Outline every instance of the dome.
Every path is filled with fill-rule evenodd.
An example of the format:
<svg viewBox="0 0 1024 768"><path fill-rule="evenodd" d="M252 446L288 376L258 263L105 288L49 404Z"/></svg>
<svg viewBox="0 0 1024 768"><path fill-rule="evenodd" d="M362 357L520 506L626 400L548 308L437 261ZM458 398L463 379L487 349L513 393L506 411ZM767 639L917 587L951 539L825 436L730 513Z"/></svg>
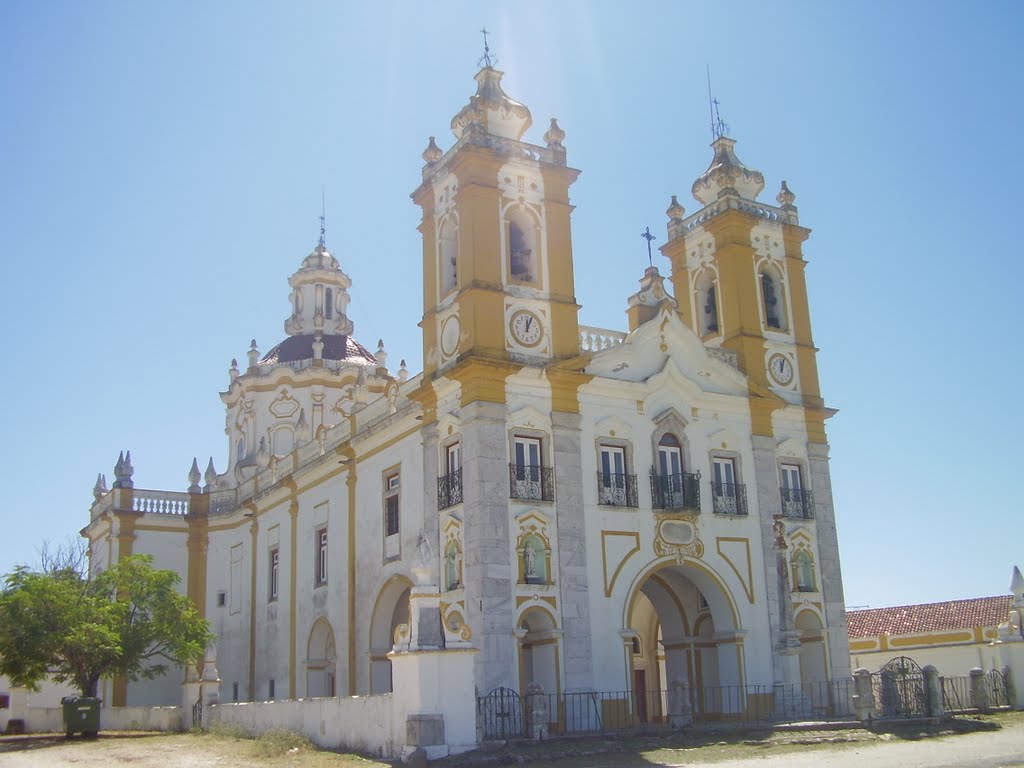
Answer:
<svg viewBox="0 0 1024 768"><path fill-rule="evenodd" d="M501 88L501 79L504 73L488 66L480 70L475 77L478 84L477 91L470 99L469 103L452 119L451 128L456 138L461 139L465 131L473 126L478 126L486 133L506 139L520 140L532 123L532 117L528 108L524 105L510 98Z"/></svg>
<svg viewBox="0 0 1024 768"><path fill-rule="evenodd" d="M324 335L319 337L323 344L322 359L348 362L359 365L377 366L377 359L368 350L348 335ZM277 364L285 364L314 359L313 346L316 339L316 334L298 334L290 336L271 349L260 361L260 363Z"/></svg>
<svg viewBox="0 0 1024 768"><path fill-rule="evenodd" d="M302 261L302 269L340 269L338 260L328 251L322 242Z"/></svg>
<svg viewBox="0 0 1024 768"><path fill-rule="evenodd" d="M711 165L693 184L692 193L695 198L706 206L714 202L724 193L731 191L746 199L755 200L764 187L764 177L760 172L746 167L737 157L733 149L736 143L733 139L723 136L713 142L714 155Z"/></svg>

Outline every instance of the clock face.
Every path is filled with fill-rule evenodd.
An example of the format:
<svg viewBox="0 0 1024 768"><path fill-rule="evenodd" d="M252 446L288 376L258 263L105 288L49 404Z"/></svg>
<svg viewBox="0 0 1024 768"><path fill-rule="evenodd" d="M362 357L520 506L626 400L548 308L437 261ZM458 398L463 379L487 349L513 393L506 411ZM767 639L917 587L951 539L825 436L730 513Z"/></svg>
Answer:
<svg viewBox="0 0 1024 768"><path fill-rule="evenodd" d="M440 342L442 354L446 357L453 355L457 349L459 341L460 329L458 318L454 316L449 316L443 323L441 329Z"/></svg>
<svg viewBox="0 0 1024 768"><path fill-rule="evenodd" d="M794 373L792 364L787 356L777 353L769 357L768 366L769 374L776 383L782 386L787 386L793 381Z"/></svg>
<svg viewBox="0 0 1024 768"><path fill-rule="evenodd" d="M527 347L533 347L541 342L543 331L539 318L533 313L525 310L518 310L512 316L509 323L509 328L514 339L521 345Z"/></svg>

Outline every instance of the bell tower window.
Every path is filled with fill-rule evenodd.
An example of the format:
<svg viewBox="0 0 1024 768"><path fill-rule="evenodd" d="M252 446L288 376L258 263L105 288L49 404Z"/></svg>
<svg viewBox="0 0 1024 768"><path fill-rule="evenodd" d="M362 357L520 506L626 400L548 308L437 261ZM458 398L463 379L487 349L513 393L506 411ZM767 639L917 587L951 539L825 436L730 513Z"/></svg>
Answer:
<svg viewBox="0 0 1024 768"><path fill-rule="evenodd" d="M785 330L785 324L786 312L781 277L774 268L769 266L764 268L760 274L760 284L764 313L765 326L772 329Z"/></svg>
<svg viewBox="0 0 1024 768"><path fill-rule="evenodd" d="M536 238L536 226L531 217L524 210L518 209L512 212L508 220L508 237L509 267L511 278L519 282L534 283L538 281Z"/></svg>
<svg viewBox="0 0 1024 768"><path fill-rule="evenodd" d="M698 327L702 336L719 332L719 319L717 303L717 284L714 273L710 270L704 270L697 279L696 284L695 296L698 316Z"/></svg>
<svg viewBox="0 0 1024 768"><path fill-rule="evenodd" d="M334 295L333 290L330 286L325 289L325 295L324 310L325 318L329 320L333 319L334 311Z"/></svg>
<svg viewBox="0 0 1024 768"><path fill-rule="evenodd" d="M458 252L457 229L451 218L446 218L441 225L439 243L439 267L440 289L442 297L455 290L458 284Z"/></svg>

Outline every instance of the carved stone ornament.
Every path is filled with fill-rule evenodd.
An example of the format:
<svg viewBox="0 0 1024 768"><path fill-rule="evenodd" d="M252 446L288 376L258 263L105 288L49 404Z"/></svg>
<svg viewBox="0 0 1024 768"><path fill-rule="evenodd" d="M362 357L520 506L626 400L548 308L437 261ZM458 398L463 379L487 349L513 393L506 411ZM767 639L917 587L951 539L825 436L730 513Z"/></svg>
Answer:
<svg viewBox="0 0 1024 768"><path fill-rule="evenodd" d="M736 140L723 136L713 142L714 155L711 165L692 185L692 195L704 205L710 205L724 194L731 192L750 200L755 200L764 187L764 177L759 171L748 168L738 159L734 151Z"/></svg>
<svg viewBox="0 0 1024 768"><path fill-rule="evenodd" d="M696 516L675 514L657 514L654 548L656 553L660 556L674 556L681 564L686 557L697 559L703 558L704 546L700 538Z"/></svg>

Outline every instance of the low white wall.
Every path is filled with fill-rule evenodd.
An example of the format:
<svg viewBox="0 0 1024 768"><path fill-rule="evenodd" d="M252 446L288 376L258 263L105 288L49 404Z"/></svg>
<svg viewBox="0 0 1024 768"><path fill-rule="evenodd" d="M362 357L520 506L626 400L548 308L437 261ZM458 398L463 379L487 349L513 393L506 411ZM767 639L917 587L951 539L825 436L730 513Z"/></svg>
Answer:
<svg viewBox="0 0 1024 768"><path fill-rule="evenodd" d="M908 656L921 666L934 665L942 676L964 676L969 674L971 668L979 667L987 671L994 668L1001 668L1003 664L1000 658L998 647L991 644L963 644L959 645L902 648L894 650L861 652L851 652L851 660L854 669L861 667L876 671L888 661L901 656Z"/></svg>
<svg viewBox="0 0 1024 768"><path fill-rule="evenodd" d="M302 733L321 747L338 748L385 757L399 756L405 741L405 721L395 722L393 701L391 693L359 697L302 699L296 700L221 704L210 707L209 724L223 723L238 726L252 733L258 733L275 728L282 728Z"/></svg>
<svg viewBox="0 0 1024 768"><path fill-rule="evenodd" d="M102 707L100 711L100 731L181 731L183 724L181 707ZM59 707L28 707L22 710L19 716L25 720L26 730L30 733L64 732L63 709Z"/></svg>

